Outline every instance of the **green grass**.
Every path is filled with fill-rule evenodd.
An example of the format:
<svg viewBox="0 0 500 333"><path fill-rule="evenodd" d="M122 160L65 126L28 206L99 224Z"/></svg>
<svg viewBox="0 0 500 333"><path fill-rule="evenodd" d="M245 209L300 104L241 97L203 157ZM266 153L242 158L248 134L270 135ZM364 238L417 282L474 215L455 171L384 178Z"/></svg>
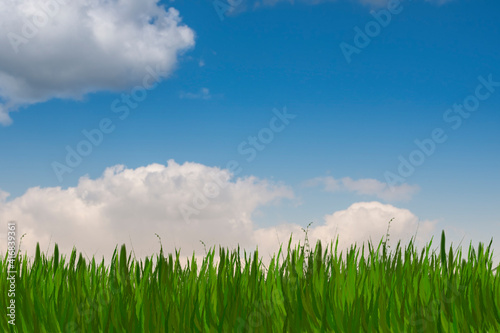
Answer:
<svg viewBox="0 0 500 333"><path fill-rule="evenodd" d="M165 257L163 252L139 262L133 259L124 246L115 250L110 266L92 259L89 263L74 250L69 258L60 255L56 244L53 257L46 257L37 245L35 259L18 255L16 263L18 274L16 289L16 326L8 325L4 314L0 321L0 331L5 332L500 332L500 281L498 270L493 269L491 244L487 247L480 243L477 249L470 246L466 258L460 249L447 249L443 232L439 250L431 251L432 240L419 252L412 241L403 249L399 243L392 252L382 240L377 247L367 244L367 254L363 256L365 248L353 245L348 252L337 253L338 240L325 248L318 242L313 250L307 245L291 247L291 236L286 252L279 251L267 268L263 267L257 252L240 256L240 249L229 251L219 247L219 263L215 265L215 247L208 252L200 266L196 262L194 255L185 267L181 267L178 251ZM6 257L1 264L1 308L7 308Z"/></svg>

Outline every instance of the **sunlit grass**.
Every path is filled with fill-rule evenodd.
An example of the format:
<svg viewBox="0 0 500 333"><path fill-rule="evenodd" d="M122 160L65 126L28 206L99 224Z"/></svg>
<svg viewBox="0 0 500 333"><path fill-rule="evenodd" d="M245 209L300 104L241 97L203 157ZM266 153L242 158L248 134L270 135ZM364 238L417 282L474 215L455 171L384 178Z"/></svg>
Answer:
<svg viewBox="0 0 500 333"><path fill-rule="evenodd" d="M184 268L180 263L179 252L165 256L162 249L158 255L140 261L134 260L124 246L115 250L110 264L86 260L74 249L69 258L60 255L56 244L53 256L47 257L37 245L35 259L18 255L16 263L18 274L16 286L16 326L8 325L6 317L2 315L0 331L5 332L500 332L500 278L493 266L491 243L486 247L481 242L477 248L470 247L465 257L460 249L447 249L443 232L439 250L431 251L431 240L419 253L413 241L403 248L400 243L391 251L383 239L376 248L371 244L367 245L367 255L362 255L365 249L354 245L345 253L337 251L338 239L326 248L318 242L313 250L308 243L291 248L291 238L285 253L282 249L272 258L268 267L263 267L257 252L240 254L240 250L219 249L219 263L215 264L215 247L209 250L200 267L193 256ZM2 277L0 282L2 310L7 308L6 285L6 257L1 264Z"/></svg>

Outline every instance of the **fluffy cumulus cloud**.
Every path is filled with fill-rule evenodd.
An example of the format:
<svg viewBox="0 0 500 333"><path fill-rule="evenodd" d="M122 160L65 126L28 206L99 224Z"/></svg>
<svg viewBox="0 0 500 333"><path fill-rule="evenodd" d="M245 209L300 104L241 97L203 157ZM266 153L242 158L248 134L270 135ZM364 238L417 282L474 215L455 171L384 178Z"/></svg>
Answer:
<svg viewBox="0 0 500 333"><path fill-rule="evenodd" d="M391 218L389 243L393 248L399 239L403 245L407 244L413 235L417 234L416 240L422 244L428 241L430 236L435 228L436 221L421 220L409 210L395 207L391 205L378 202L358 202L345 209L325 216L322 224L316 226L312 225L308 232L309 243L313 246L319 239L324 246L336 240L338 235L339 244L338 251L347 249L354 244L361 245L370 241L376 246L386 234ZM277 240L287 244L291 233L293 234L292 244L296 244L300 240L304 245L304 232L299 225L284 224L278 226L256 230L254 234L256 241L260 243L259 252L261 248L264 253L276 253L279 248Z"/></svg>
<svg viewBox="0 0 500 333"><path fill-rule="evenodd" d="M173 8L166 8L158 4L159 0L17 0L0 2L0 95L0 123L5 125L11 122L9 113L24 105L46 101L52 98L80 98L87 93L102 90L118 91L141 85L147 72L155 69L160 78L168 76L174 67L180 53L194 46L194 32L188 27L182 24L179 12Z"/></svg>
<svg viewBox="0 0 500 333"><path fill-rule="evenodd" d="M391 202L398 201L407 201L411 199L411 197L419 191L419 187L416 185L403 184L398 186L389 186L387 183L381 182L375 179L364 179L354 180L350 177L346 177L341 179L336 179L330 176L325 177L319 177L306 181L303 185L307 187L322 186L326 192L335 192L342 191L353 192L359 195L374 196L385 201Z"/></svg>
<svg viewBox="0 0 500 333"><path fill-rule="evenodd" d="M427 240L427 237L433 229L435 222L429 221L420 221L418 217L408 210L395 207L391 205L377 202L362 202L351 205L347 210L339 211L325 217L325 225L315 228L311 235L323 241L328 241L328 235L337 234L342 236L341 243L342 248L354 243L360 243L372 240L377 244L386 233L389 226L390 236L393 244L399 240L407 241L414 235L418 232L419 239ZM391 219L393 219L390 226L388 224Z"/></svg>
<svg viewBox="0 0 500 333"><path fill-rule="evenodd" d="M0 192L0 221L18 221L19 233L27 233L22 242L23 251L33 252L38 241L43 249L58 243L62 252L69 253L73 246L90 256L94 254L108 258L117 244L133 245L136 255L143 257L159 251L159 244L155 232L162 238L165 250L173 252L175 247L188 257L194 251L203 256L202 240L209 246L219 244L236 248L239 243L242 247L256 248L250 241L253 230L252 215L257 208L293 196L293 191L286 186L251 177L234 179L229 170L210 167L195 163L178 164L171 160L167 165L155 164L134 169L117 166L108 168L99 179L82 178L76 187L65 189L59 187L47 188L30 188L23 196L7 201L5 192ZM5 249L5 236L0 239L0 248Z"/></svg>
<svg viewBox="0 0 500 333"><path fill-rule="evenodd" d="M277 253L281 243L285 251L289 238L293 234L292 245L304 244L304 232L301 225L289 223L259 228L253 222L252 217L261 207L294 198L293 190L284 185L253 177L235 178L230 170L211 167L195 163L178 164L171 160L167 165L154 164L134 169L118 166L108 168L99 179L82 178L76 187L31 188L22 196L8 201L8 193L0 190L0 221L17 221L19 235L25 234L21 244L22 250L32 256L37 242L51 254L54 243L58 243L62 253L69 254L73 246L86 255L109 259L116 245L126 243L129 250L133 248L137 258L142 259L159 251L158 234L161 238L164 250L168 253L180 248L182 265L195 252L198 263L204 256L204 249L200 239L209 247L220 245L234 250L239 245L248 251L259 249L259 255L266 268L273 254ZM393 250L399 239L404 246L416 234L417 247L421 248L432 236L438 240L441 228L437 228L437 221L422 220L409 210L378 202L358 202L344 209L325 216L318 224L313 224L308 231L309 244L314 245L319 239L326 247L338 237L340 250L344 251L355 243L359 245L372 241L376 246L386 233L390 219L390 245ZM465 230L459 230L452 226L442 226L446 230L448 245L452 240L456 247L465 236L463 245L467 247L469 242ZM0 254L4 255L6 233L0 230ZM433 249L439 245L435 241ZM498 256L493 260L498 264Z"/></svg>
<svg viewBox="0 0 500 333"><path fill-rule="evenodd" d="M81 178L77 186L64 189L57 187L47 188L33 187L21 196L8 201L7 193L0 191L0 221L17 221L19 234L26 234L22 241L22 251L33 255L36 243L40 243L42 249L52 251L54 243L58 243L62 253L68 254L74 246L89 257L94 256L109 259L116 245L126 243L129 249L133 248L137 257L141 258L158 252L159 245L156 233L161 237L164 250L171 253L180 248L183 261L195 251L198 261L205 255L201 240L210 247L219 245L233 249L239 246L251 252L257 247L264 264L269 263L272 254L277 252L280 243L286 245L292 232L294 245L305 236L300 225L288 224L259 228L253 222L252 217L261 207L295 198L293 191L285 185L253 177L235 178L230 170L191 163L178 164L171 159L167 165L156 164L130 169L123 166L109 167L98 179ZM310 243L320 240L327 245L339 235L341 247L347 247L354 242L360 243L371 239L377 243L386 232L389 220L394 218L390 228L391 239L407 240L419 229L419 235L425 239L434 226L433 222L422 221L408 210L377 202L361 202L327 216L319 225L313 225L309 232ZM0 248L6 248L5 237L0 236Z"/></svg>

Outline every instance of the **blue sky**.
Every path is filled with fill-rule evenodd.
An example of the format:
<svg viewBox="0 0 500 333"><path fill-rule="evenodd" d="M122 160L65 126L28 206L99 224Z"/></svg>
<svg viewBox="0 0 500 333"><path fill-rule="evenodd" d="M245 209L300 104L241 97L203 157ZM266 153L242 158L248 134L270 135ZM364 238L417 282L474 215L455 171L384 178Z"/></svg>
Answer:
<svg viewBox="0 0 500 333"><path fill-rule="evenodd" d="M223 209L254 196L267 197L234 214L244 214L256 233L280 225L287 231L314 221L313 227L336 223L352 230L346 238L362 241L354 236L359 218L374 219L374 234L386 229L386 216L400 216L401 237L414 233L414 217L424 226L421 236L430 236L445 228L454 237L486 242L493 236L500 240L500 221L496 207L500 198L500 83L500 29L500 5L495 1L402 2L388 24L371 38L370 43L346 60L340 46L343 42L355 46L356 26L363 31L376 20L371 12L389 11L385 1L286 2L242 3L226 12L221 20L211 1L177 1L156 3L152 0L110 22L133 22L131 30L107 35L105 24L93 30L102 33L102 40L117 46L104 55L90 48L98 46L86 32L84 23L72 27L81 32L69 46L63 33L52 39L47 31L58 31L52 24L67 15L62 4L44 29L13 53L9 32L21 32L22 20L12 21L11 30L2 31L0 75L0 112L12 118L0 125L0 190L11 194L0 202L0 218L15 219L32 234L28 242L64 239L67 234L68 248L76 232L69 227L60 233L56 224L36 220L37 215L53 220L61 213L47 197L51 190L60 186L61 196L69 195L68 189L78 189L81 176L97 182L106 168L121 164L131 170L157 163L166 167L169 159L182 166L186 161L210 168L226 168L229 160L237 161L242 170L229 181L236 191L216 197L221 220L228 218ZM398 192L391 192L386 173L398 174L399 155L406 159L418 148L414 141L429 139L438 127L448 139L435 145L435 151L401 183L393 184ZM68 146L74 150L85 137L81 132L94 130L106 118L114 129L69 173L55 174L54 162L65 164ZM116 107L126 105L120 99L143 81L145 67L157 64L166 69L160 82L122 119ZM281 132L273 132L273 139L249 162L237 147L257 135L285 108L292 117ZM158 23L153 20L145 23L132 16L140 13L162 15L170 7L177 9L180 18L162 17L175 27L158 26L158 39L167 40L158 50L153 36L140 37L146 27ZM478 88L485 97L456 130L456 120L443 119L448 109L476 94ZM351 213L352 204L375 203L381 206L360 207L369 214L354 213L351 221L332 218L335 212ZM250 177L268 186L262 194L259 182L238 191L238 180ZM150 53L145 56L139 52L123 58L122 44ZM199 222L209 229L212 218L199 213ZM168 234L168 222L150 227ZM186 238L182 246L198 250L196 242ZM116 5L134 9L133 1L120 1ZM38 200L27 190L38 187L40 192ZM109 223L118 217L96 215ZM193 186L186 186L181 193L194 193ZM149 243L154 234L133 244ZM74 45L80 45L79 52L90 56L75 55ZM96 244L81 242L91 252ZM102 4L102 17L107 19L106 6ZM317 229L318 240L326 231ZM117 235L115 242L128 242ZM494 82L485 88L484 80ZM138 211L146 208L136 202ZM14 76L16 89L11 88Z"/></svg>

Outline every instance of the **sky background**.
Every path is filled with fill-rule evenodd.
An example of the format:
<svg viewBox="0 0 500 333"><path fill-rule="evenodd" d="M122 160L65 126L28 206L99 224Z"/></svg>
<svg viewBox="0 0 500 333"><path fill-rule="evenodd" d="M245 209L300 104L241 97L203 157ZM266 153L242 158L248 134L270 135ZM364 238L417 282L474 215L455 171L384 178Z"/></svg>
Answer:
<svg viewBox="0 0 500 333"><path fill-rule="evenodd" d="M310 239L329 241L338 235L346 244L380 239L392 217L391 240L406 239L417 232L421 245L444 229L455 244L464 239L464 244L494 241L494 248L500 249L500 219L497 212L500 199L500 4L496 1L402 1L391 15L386 1L233 1L234 6L216 8L211 1L77 1L64 5L53 1L44 11L35 0L0 3L0 105L0 221L16 220L23 238L22 251L33 252L37 241L46 249L57 241L64 253L74 246L89 255L110 255L116 244L132 244L138 256L158 252L157 232L168 250L181 247L184 254L203 253L200 238L208 245L242 246L271 253L292 233L303 240L302 228L312 221ZM400 156L407 160L418 147L414 140L428 140L439 127L447 138L401 182L391 184L386 172L399 176ZM98 129L104 118L113 129L74 167L67 165L68 148L74 150L87 139L82 132ZM347 60L340 45L356 47L356 34L375 22L374 13L390 13L390 20ZM450 110L477 92L488 95L466 119ZM269 134L271 121L281 126L249 162L250 137ZM160 78L150 90L143 90L144 80L153 69ZM215 176L220 180L211 199L207 194ZM6 227L0 231L1 254L5 248ZM274 117L285 112L291 115L285 124ZM228 161L236 161L239 172L228 170ZM70 168L71 172L55 172L55 166ZM121 101L132 93L130 105Z"/></svg>

